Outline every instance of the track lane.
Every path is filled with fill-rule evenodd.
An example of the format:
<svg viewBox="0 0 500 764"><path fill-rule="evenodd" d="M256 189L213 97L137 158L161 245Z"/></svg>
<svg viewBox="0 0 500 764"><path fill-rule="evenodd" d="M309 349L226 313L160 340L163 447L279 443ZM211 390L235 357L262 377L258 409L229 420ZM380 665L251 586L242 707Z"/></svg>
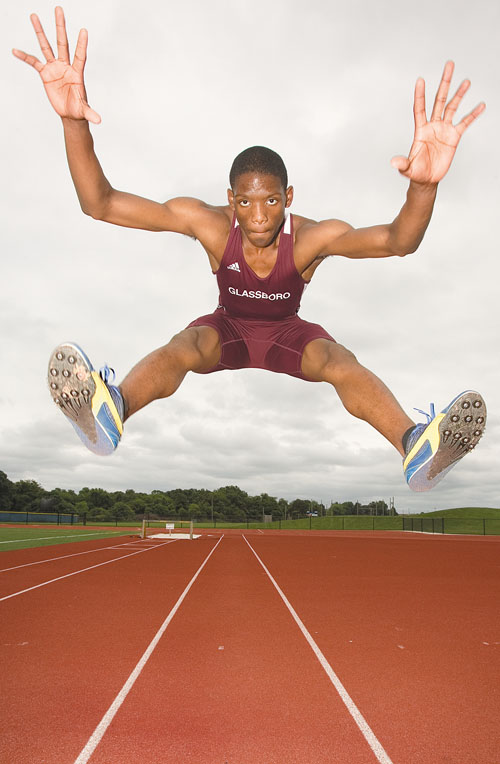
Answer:
<svg viewBox="0 0 500 764"><path fill-rule="evenodd" d="M42 587L54 584L73 576L84 574L89 571L112 564L131 557L149 552L156 548L174 542L166 541L152 545L145 542L141 545L118 547L109 547L98 550L106 554L104 559L88 564L75 559L76 555L70 557L61 557L53 561L46 561L56 563L48 571L46 567L41 571L33 566L25 567L17 567L3 572L3 577L0 578L2 592L0 598L0 603L15 597L25 595ZM51 573L53 577L47 578Z"/></svg>
<svg viewBox="0 0 500 764"><path fill-rule="evenodd" d="M122 761L132 764L225 764L367 764L376 763L375 757L254 556L242 538L232 537L223 540L165 634L88 764L105 764Z"/></svg>
<svg viewBox="0 0 500 764"><path fill-rule="evenodd" d="M60 561L79 558L83 559L90 555L108 551L117 547L126 549L128 545L134 545L142 541L136 536L126 537L122 536L118 538L96 539L82 541L68 542L42 547L37 547L0 553L0 593L5 594L3 587L8 586L8 582L16 580L15 576L19 575L19 580L28 584L36 583L46 577L46 573L42 570L43 566L49 566L44 569L49 570L51 565L56 571L72 569L59 567ZM33 574L33 579L22 578ZM32 573L27 572L32 567Z"/></svg>
<svg viewBox="0 0 500 764"><path fill-rule="evenodd" d="M71 764L77 756L161 623L216 540L207 539L195 544L176 542L134 557L72 577L1 604L0 647L2 662L9 669L1 674L2 705L0 711L2 733L1 762L7 764Z"/></svg>
<svg viewBox="0 0 500 764"><path fill-rule="evenodd" d="M499 760L500 739L498 721L500 706L500 571L498 542L482 544L480 539L416 538L401 542L386 536L373 544L347 537L290 539L285 546L276 538L252 537L252 544L284 591L362 711L367 714L373 729L389 750L395 762L493 764Z"/></svg>

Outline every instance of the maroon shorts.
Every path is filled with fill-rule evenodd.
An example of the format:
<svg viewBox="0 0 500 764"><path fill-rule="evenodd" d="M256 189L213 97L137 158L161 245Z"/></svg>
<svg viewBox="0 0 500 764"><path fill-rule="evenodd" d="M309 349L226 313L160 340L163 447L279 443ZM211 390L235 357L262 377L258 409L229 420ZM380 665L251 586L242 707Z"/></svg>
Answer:
<svg viewBox="0 0 500 764"><path fill-rule="evenodd" d="M207 326L214 328L218 333L222 351L219 363L204 373L210 373L225 369L258 368L280 373L284 373L306 380L301 368L302 356L306 345L313 340L323 338L331 341L335 341L320 325L304 321L296 315L280 320L268 321L237 318L229 316L223 308L219 308L214 313L203 316L190 323L188 327Z"/></svg>

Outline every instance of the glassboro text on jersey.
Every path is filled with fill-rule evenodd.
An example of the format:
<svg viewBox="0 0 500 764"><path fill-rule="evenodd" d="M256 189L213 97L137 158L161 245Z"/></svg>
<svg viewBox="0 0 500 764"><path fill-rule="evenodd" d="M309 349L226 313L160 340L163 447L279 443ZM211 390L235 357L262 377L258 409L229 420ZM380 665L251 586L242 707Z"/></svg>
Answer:
<svg viewBox="0 0 500 764"><path fill-rule="evenodd" d="M256 299L267 299L272 301L277 300L285 300L290 298L291 294L290 292L278 293L273 293L269 294L263 291L257 290L244 290L240 291L239 289L232 287L228 287L229 293L236 296L241 297Z"/></svg>

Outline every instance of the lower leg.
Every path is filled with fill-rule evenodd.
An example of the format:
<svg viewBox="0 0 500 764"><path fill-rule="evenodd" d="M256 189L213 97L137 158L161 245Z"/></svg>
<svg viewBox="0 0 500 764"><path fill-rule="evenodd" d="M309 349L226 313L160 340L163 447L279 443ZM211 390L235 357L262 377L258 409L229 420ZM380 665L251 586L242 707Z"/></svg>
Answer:
<svg viewBox="0 0 500 764"><path fill-rule="evenodd" d="M135 365L119 386L125 403L125 419L152 401L172 395L180 385L188 371L204 372L217 364L220 356L220 345L217 332L209 327L192 327L179 333L166 345L152 352Z"/></svg>
<svg viewBox="0 0 500 764"><path fill-rule="evenodd" d="M408 417L394 396L384 383L365 367L358 365L357 369L352 373L351 380L335 385L338 394L345 408L353 415L366 421L376 429L404 456L403 437L406 432L415 426L414 422ZM352 385L358 388L353 392Z"/></svg>
<svg viewBox="0 0 500 764"><path fill-rule="evenodd" d="M334 386L346 410L354 416L367 422L378 431L404 456L404 450L402 440L405 433L414 426L414 422L407 416L394 396L384 383L375 375L360 364L352 353L342 346L325 340L316 340L306 347L301 367L306 376L317 381L326 381ZM327 343L326 347L322 345L314 347L318 343Z"/></svg>

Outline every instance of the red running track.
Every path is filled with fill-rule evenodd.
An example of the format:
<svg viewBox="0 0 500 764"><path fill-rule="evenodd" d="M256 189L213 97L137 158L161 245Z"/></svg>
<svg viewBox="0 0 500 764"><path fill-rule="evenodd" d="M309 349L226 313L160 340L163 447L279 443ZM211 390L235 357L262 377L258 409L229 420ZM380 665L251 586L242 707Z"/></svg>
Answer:
<svg viewBox="0 0 500 764"><path fill-rule="evenodd" d="M59 559L0 572L2 675L1 764L149 764L191 762L198 764L363 764L380 762L398 764L499 764L500 538L458 538L375 533L251 533L207 536L192 542L91 541L1 554L1 569L43 560ZM127 693L122 689L156 634L160 638ZM165 621L184 592L184 597L167 626ZM332 679L346 690L342 699Z"/></svg>

